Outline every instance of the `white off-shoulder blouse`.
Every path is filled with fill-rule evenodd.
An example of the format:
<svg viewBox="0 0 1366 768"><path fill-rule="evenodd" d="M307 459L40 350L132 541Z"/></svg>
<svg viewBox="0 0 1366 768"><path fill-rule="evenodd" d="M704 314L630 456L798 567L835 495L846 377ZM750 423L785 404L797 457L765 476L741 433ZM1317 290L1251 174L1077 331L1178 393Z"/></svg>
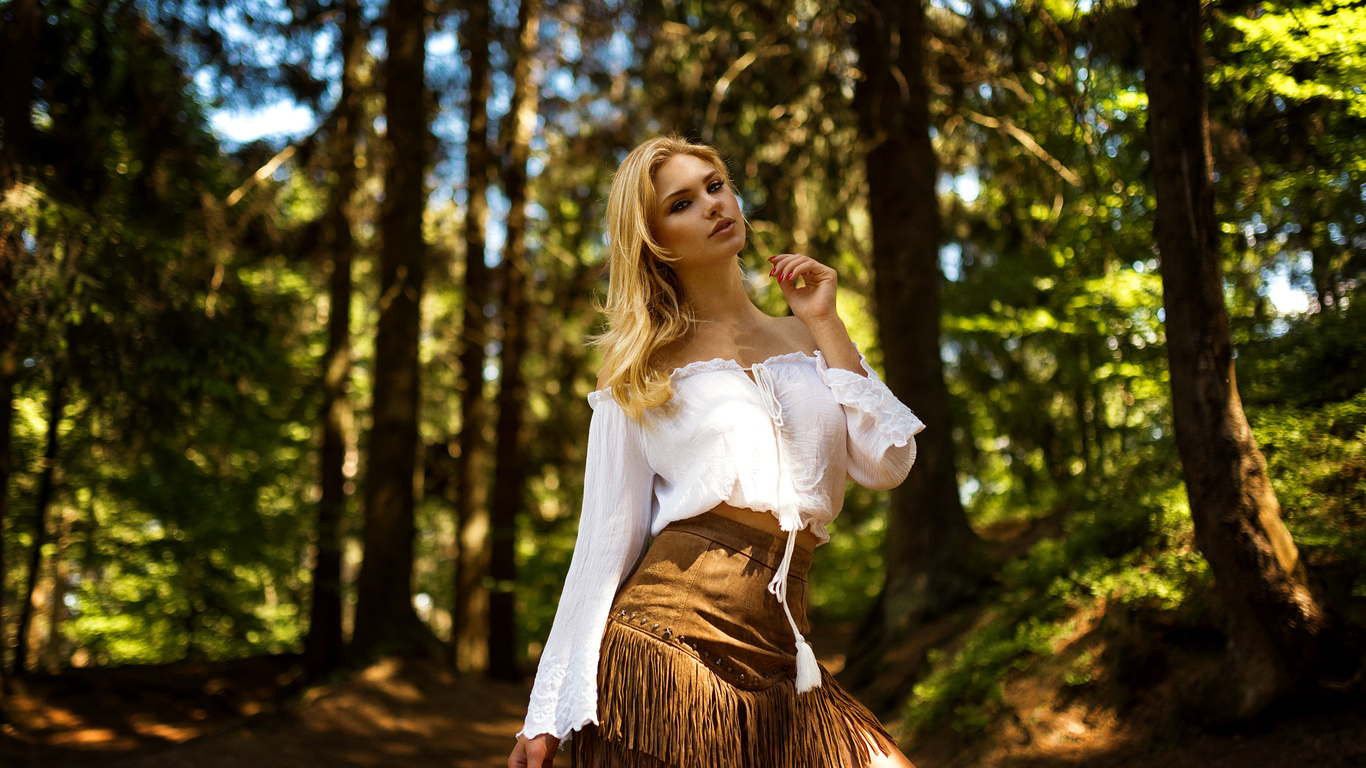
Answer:
<svg viewBox="0 0 1366 768"><path fill-rule="evenodd" d="M864 375L828 366L822 355L797 352L768 359L747 369L732 360L719 359L688 364L672 373L673 397L666 405L647 410L639 422L630 418L606 390L592 392L583 504L576 544L552 629L544 647L521 735L551 734L559 739L589 723L597 724L597 681L600 641L615 593L643 555L650 537L659 534L669 523L699 515L721 504L773 513L789 536L789 553L797 530L808 529L822 542L830 540L826 528L842 508L846 478L876 490L894 487L904 480L916 456L914 437L925 425L897 399L864 360ZM769 588L785 606L786 567ZM799 649L805 641L796 633Z"/></svg>

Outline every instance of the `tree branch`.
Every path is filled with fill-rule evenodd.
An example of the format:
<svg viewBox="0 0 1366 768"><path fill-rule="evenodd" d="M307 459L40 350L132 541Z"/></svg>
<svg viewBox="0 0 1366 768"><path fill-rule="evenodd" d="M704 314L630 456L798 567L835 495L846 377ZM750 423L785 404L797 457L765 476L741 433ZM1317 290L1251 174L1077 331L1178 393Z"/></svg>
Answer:
<svg viewBox="0 0 1366 768"><path fill-rule="evenodd" d="M1028 150L1051 168L1066 181L1075 187L1083 186L1081 179L1035 141L1031 135L1007 119L997 119L968 110L964 110L964 114L970 119L983 126L1004 131L1018 141Z"/></svg>

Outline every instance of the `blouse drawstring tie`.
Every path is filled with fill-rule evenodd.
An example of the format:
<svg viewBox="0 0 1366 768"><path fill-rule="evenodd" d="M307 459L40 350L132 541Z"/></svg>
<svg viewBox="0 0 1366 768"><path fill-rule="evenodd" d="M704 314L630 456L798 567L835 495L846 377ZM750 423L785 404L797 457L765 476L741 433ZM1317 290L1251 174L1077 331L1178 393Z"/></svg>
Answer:
<svg viewBox="0 0 1366 768"><path fill-rule="evenodd" d="M781 526L788 531L784 554L774 576L767 588L780 602L793 632L796 644L796 689L798 693L804 693L821 686L820 669L811 646L800 631L787 601L788 576L795 548L797 535L801 527L800 518L795 509L788 510L781 502L782 494L781 469L784 465L782 458L783 443L780 428L783 424L782 406L776 395L776 383L768 367L762 363L756 363L750 369L767 411L772 418L778 455L779 478L776 496L778 503Z"/></svg>

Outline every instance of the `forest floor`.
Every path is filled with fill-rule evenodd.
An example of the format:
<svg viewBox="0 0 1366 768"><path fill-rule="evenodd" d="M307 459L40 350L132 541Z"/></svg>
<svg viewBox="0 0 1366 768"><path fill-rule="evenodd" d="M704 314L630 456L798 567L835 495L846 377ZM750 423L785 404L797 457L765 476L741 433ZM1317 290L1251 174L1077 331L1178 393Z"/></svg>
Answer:
<svg viewBox="0 0 1366 768"><path fill-rule="evenodd" d="M301 691L294 685L299 667L293 658L265 658L226 663L78 670L20 681L6 704L9 723L0 728L0 768L181 768L371 768L496 768L504 765L524 711L529 686L453 676L441 671L380 663L341 683ZM1263 768L1366 768L1366 697L1304 700L1240 732L1210 733L1193 728L1145 727L1142 715L1120 715L1103 707L1055 700L1041 690L1032 715L1003 730L989 743L964 744L951 739L909 750L910 758L923 768L1198 768L1248 766ZM844 636L815 638L818 648L842 647ZM844 658L827 654L823 662L838 669Z"/></svg>

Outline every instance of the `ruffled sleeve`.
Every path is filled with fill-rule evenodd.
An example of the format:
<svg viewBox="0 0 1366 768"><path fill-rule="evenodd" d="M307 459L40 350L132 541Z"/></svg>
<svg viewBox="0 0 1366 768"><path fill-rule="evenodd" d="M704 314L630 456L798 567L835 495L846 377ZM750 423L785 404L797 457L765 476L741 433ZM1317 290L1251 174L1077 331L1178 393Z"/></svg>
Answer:
<svg viewBox="0 0 1366 768"><path fill-rule="evenodd" d="M916 456L915 434L924 429L924 424L907 406L900 402L861 355L861 364L866 375L862 376L852 371L829 367L819 350L817 354L817 370L846 414L848 433L849 475L856 482L869 488L882 490L897 486L905 479Z"/></svg>
<svg viewBox="0 0 1366 768"><path fill-rule="evenodd" d="M593 392L588 399L594 409L588 437L583 504L574 552L548 640L542 653L522 733L529 737L545 733L561 738L589 723L597 723L597 678L600 642L614 595L647 546L651 520L653 473L645 458L641 423L631 420L607 392Z"/></svg>

